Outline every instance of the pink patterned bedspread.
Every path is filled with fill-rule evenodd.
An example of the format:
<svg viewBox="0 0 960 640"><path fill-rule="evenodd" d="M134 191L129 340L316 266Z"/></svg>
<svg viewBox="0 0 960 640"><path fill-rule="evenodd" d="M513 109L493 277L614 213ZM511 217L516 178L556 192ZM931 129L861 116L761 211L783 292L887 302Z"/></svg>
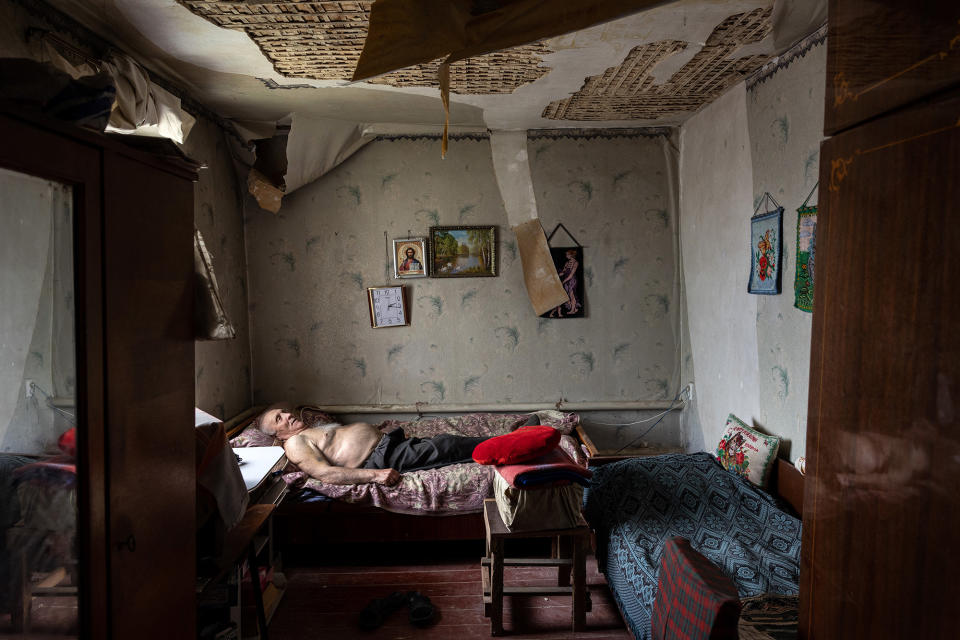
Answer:
<svg viewBox="0 0 960 640"><path fill-rule="evenodd" d="M390 487L373 483L354 485L336 485L323 483L299 471L283 474L290 489L307 488L329 497L354 504L375 506L393 512L408 514L454 515L461 513L481 511L484 498L493 497L493 467L474 463L469 463L404 473L399 483ZM500 435L510 432L527 421L532 414L502 414L478 413L448 417L427 417L408 422L389 420L375 426L385 433L401 426L407 436L428 437L443 433L452 433L469 436ZM585 457L570 434L580 418L575 414L552 411L537 412L540 423L552 426L563 433L559 446L577 462L586 466ZM234 447L251 442L250 434L244 433L234 439Z"/></svg>

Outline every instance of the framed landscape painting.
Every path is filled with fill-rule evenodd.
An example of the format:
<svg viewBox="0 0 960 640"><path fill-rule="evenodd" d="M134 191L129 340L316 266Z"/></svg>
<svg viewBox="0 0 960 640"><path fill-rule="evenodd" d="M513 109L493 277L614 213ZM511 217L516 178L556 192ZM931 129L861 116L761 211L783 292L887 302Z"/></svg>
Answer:
<svg viewBox="0 0 960 640"><path fill-rule="evenodd" d="M430 228L429 244L430 256L430 275L437 278L452 277L488 277L497 275L496 226L439 226Z"/></svg>

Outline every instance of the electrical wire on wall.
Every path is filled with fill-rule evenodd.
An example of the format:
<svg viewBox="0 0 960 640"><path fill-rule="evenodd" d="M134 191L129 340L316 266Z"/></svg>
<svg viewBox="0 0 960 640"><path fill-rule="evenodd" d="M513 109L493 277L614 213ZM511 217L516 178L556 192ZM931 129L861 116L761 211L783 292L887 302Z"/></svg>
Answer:
<svg viewBox="0 0 960 640"><path fill-rule="evenodd" d="M43 396L46 406L51 410L57 413L66 419L72 426L76 426L76 419L75 415L70 413L59 407L53 402L54 398L34 381L30 381L28 382L31 392L36 392Z"/></svg>
<svg viewBox="0 0 960 640"><path fill-rule="evenodd" d="M657 416L638 422L647 422L657 417L657 421L642 433L635 437L626 444L618 449L615 453L619 453L630 447L639 440L651 432L674 407L679 400L681 393L680 391L676 395L669 408ZM630 423L634 425L638 423Z"/></svg>

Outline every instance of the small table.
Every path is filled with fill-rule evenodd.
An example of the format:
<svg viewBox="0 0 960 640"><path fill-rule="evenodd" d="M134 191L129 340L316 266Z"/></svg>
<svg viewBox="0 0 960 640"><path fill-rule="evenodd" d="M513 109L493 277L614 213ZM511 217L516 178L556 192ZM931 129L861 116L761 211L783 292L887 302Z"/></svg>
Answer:
<svg viewBox="0 0 960 640"><path fill-rule="evenodd" d="M578 424L575 430L588 451L588 466L595 466L626 459L640 457L654 456L672 453L682 453L684 448L667 446L655 447L629 447L618 449L600 447L591 438L582 424Z"/></svg>
<svg viewBox="0 0 960 640"><path fill-rule="evenodd" d="M238 464L247 490L249 494L251 504L266 502L278 503L277 496L270 495L266 501L263 496L277 486L276 478L283 470L287 463L283 447L277 446L257 447L234 448L233 452L242 460ZM286 487L283 482L278 485Z"/></svg>
<svg viewBox="0 0 960 640"><path fill-rule="evenodd" d="M267 622L259 576L259 567L254 536L264 525L275 509L274 504L256 504L249 507L240 522L227 533L220 555L216 560L217 573L208 578L197 594L202 597L207 589L221 580L242 561L246 553L254 598L260 640L268 640Z"/></svg>
<svg viewBox="0 0 960 640"><path fill-rule="evenodd" d="M572 631L580 631L584 629L589 600L586 591L585 559L591 531L584 520L577 526L565 529L512 531L504 524L494 499L485 499L484 504L484 514L487 556L481 560L481 570L483 589L484 615L491 619L491 636L503 635L503 595L535 596L540 595L572 595ZM510 538L546 538L557 539L557 550L564 548L562 542L569 541L572 551L569 557L543 558L514 558L508 559L504 557L504 541ZM558 587L504 587L504 566L558 566ZM570 582L570 572L572 568L572 586Z"/></svg>

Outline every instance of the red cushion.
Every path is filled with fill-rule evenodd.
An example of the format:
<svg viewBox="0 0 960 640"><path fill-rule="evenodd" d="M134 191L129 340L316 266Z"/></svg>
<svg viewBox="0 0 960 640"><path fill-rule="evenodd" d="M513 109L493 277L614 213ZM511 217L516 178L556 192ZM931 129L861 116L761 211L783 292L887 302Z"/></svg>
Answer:
<svg viewBox="0 0 960 640"><path fill-rule="evenodd" d="M480 464L493 464L498 465L519 463L537 458L553 450L560 441L561 433L552 427L539 425L521 427L508 434L491 438L477 445L473 452L473 459Z"/></svg>
<svg viewBox="0 0 960 640"><path fill-rule="evenodd" d="M58 448L64 453L72 457L76 457L76 427L67 430L58 438Z"/></svg>

